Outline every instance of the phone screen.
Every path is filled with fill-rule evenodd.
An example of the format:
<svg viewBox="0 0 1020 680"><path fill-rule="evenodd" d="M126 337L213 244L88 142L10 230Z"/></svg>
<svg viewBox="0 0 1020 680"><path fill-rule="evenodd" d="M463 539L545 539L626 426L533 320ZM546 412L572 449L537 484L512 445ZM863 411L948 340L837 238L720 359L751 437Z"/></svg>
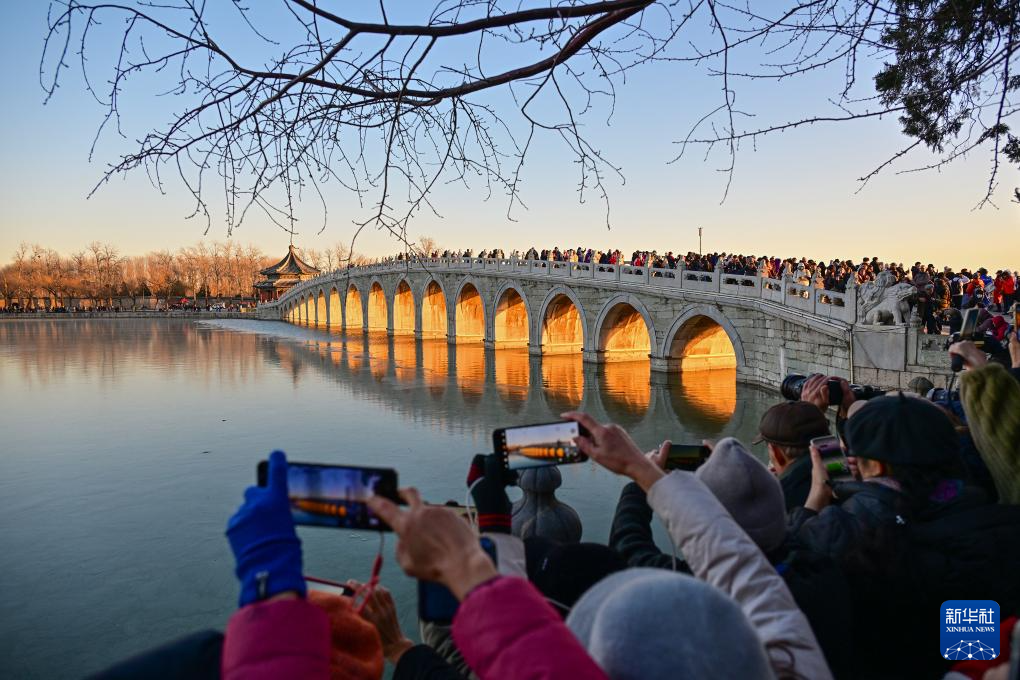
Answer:
<svg viewBox="0 0 1020 680"><path fill-rule="evenodd" d="M818 449L821 457L822 463L828 473L830 483L842 483L854 480L849 464L840 444L838 437L833 436L811 439L811 445Z"/></svg>
<svg viewBox="0 0 1020 680"><path fill-rule="evenodd" d="M438 582L418 580L419 618L423 621L445 625L450 625L459 607L459 602L450 590ZM480 545L492 560L494 564L497 564L496 546L492 540L483 536L480 540Z"/></svg>
<svg viewBox="0 0 1020 680"><path fill-rule="evenodd" d="M666 470L684 470L692 472L702 465L708 458L711 452L708 446L692 444L683 445L679 444L672 444L667 458L666 465Z"/></svg>
<svg viewBox="0 0 1020 680"><path fill-rule="evenodd" d="M365 500L377 494L397 502L397 475L395 470L387 468L354 467L288 462L288 494L293 518L296 525L387 531L391 530L382 520L369 510ZM266 486L268 461L261 461L258 467L258 485Z"/></svg>
<svg viewBox="0 0 1020 680"><path fill-rule="evenodd" d="M979 309L975 307L965 310L960 333L961 340L966 340L973 339L977 328Z"/></svg>
<svg viewBox="0 0 1020 680"><path fill-rule="evenodd" d="M326 579L305 575L306 586L309 591L313 590L346 597L355 597L355 590L346 584Z"/></svg>
<svg viewBox="0 0 1020 680"><path fill-rule="evenodd" d="M576 446L577 436L588 433L576 421L559 421L557 422L499 429L493 435L495 452L503 456L507 466L511 470L582 462L588 459Z"/></svg>

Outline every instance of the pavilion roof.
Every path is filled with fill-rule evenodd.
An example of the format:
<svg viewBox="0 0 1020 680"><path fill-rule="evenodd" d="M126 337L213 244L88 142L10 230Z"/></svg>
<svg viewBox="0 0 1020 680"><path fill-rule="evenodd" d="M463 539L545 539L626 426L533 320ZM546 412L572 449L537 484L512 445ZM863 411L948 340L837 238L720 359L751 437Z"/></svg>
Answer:
<svg viewBox="0 0 1020 680"><path fill-rule="evenodd" d="M296 275L312 275L320 273L320 270L304 262L298 255L294 246L290 245L286 256L276 264L261 270L261 274L268 276L273 275L293 274Z"/></svg>

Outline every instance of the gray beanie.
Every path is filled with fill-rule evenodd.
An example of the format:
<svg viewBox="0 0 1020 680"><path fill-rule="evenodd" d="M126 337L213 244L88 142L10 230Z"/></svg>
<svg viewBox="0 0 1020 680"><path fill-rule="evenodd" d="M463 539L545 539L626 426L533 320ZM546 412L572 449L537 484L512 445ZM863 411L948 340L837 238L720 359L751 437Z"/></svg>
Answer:
<svg viewBox="0 0 1020 680"><path fill-rule="evenodd" d="M632 568L606 577L586 592L571 610L566 623L594 660L612 680L648 680L681 678L754 680L774 677L760 639L738 605L719 590L690 576L654 568Z"/></svg>
<svg viewBox="0 0 1020 680"><path fill-rule="evenodd" d="M737 439L730 437L719 441L706 462L698 468L695 474L711 491L736 521L763 552L768 553L777 548L783 543L786 535L786 512L784 495L779 481L764 465L751 455Z"/></svg>

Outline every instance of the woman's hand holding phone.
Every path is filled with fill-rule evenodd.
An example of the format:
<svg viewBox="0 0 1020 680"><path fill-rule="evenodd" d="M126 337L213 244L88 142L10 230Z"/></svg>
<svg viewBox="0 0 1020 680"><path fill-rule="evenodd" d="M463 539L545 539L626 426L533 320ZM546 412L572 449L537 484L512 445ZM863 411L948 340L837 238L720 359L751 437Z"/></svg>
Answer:
<svg viewBox="0 0 1020 680"><path fill-rule="evenodd" d="M658 467L663 470L665 470L672 444L671 440L664 440L657 449L652 450L646 453L646 457Z"/></svg>
<svg viewBox="0 0 1020 680"><path fill-rule="evenodd" d="M654 483L665 476L665 472L651 459L644 454L625 430L619 426L614 424L604 426L587 414L579 412L566 412L561 417L578 422L587 429L587 435L578 436L576 441L578 448L592 459L610 471L629 477L647 492Z"/></svg>
<svg viewBox="0 0 1020 680"><path fill-rule="evenodd" d="M404 635L400 627L395 603L389 590L384 587L380 586L373 590L362 613L363 617L375 626L380 635L384 657L395 666L404 653L414 646L413 642ZM361 583L351 580L347 584L356 590L362 587Z"/></svg>
<svg viewBox="0 0 1020 680"><path fill-rule="evenodd" d="M435 581L445 585L461 602L475 587L499 575L492 560L483 550L474 531L457 515L439 506L426 506L415 488L402 489L400 495L408 504L408 510L403 510L390 500L377 496L368 500L369 507L390 526L399 537L396 552L398 562L405 573L420 580Z"/></svg>
<svg viewBox="0 0 1020 680"><path fill-rule="evenodd" d="M267 486L252 486L245 491L243 504L229 520L226 533L236 560L236 574L241 584L239 606L291 592L304 595L307 589L302 573L302 559L301 544L294 527L287 490L287 461L284 452L274 451L269 458Z"/></svg>
<svg viewBox="0 0 1020 680"><path fill-rule="evenodd" d="M808 497L804 504L804 508L819 512L830 504L833 498L828 471L822 459L822 455L816 445L812 444L809 450L812 464L812 481Z"/></svg>

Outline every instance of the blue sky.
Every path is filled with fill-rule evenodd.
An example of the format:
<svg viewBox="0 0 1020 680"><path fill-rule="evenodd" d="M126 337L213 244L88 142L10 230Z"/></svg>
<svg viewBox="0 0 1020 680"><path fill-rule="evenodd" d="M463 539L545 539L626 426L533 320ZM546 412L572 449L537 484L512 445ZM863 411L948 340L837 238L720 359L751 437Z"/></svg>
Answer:
<svg viewBox="0 0 1020 680"><path fill-rule="evenodd" d="M699 151L669 165L690 125L720 102L720 82L695 65L657 64L635 69L620 88L610 124L605 106L584 117L584 130L611 161L622 167L627 184L608 178L612 231L606 231L604 208L597 200L578 203L576 164L558 139L540 135L527 162L522 197L528 209L516 208L509 223L505 197L497 195L487 201L484 187L452 184L438 189L433 199L442 218L423 212L412 224L412 234L434 236L443 246L517 248L576 245L685 251L697 247L697 227L703 227L705 249L829 258L874 256L907 262L921 260L956 266L1020 267L1020 207L1009 201L1009 191L1020 183L1016 168L1005 168L996 197L999 209L972 210L983 194L989 165L988 153L978 153L937 173L879 176L857 195L858 179L904 143L894 119L812 127L767 137L740 150L730 196L720 205L725 185L721 154L704 161ZM89 200L85 198L105 167L126 145L183 103L148 95L151 83L139 82L126 100L125 140L106 134L90 164L88 150L104 109L83 90L80 74L72 68L47 106L37 78L48 3L41 2L7 3L0 10L6 106L0 108L2 143L0 159L0 255L5 260L20 241L39 242L67 253L97 239L114 243L127 255L227 237L223 220L215 214L208 236L204 220L185 220L192 207L180 182L167 181L165 195L152 187L143 172L112 181ZM766 124L834 110L826 100L838 91L840 74L836 71L781 83L737 83L738 105ZM351 238L352 222L368 214L351 196L334 184L329 190L330 218L322 235L312 205L304 207L296 245L318 249ZM232 237L275 255L284 251L289 237L261 215L254 215ZM382 232L359 236L358 250L374 256L397 250L394 241ZM219 21L220 40L242 41L244 36L227 21ZM496 105L507 100L500 93L485 96ZM703 27L692 27L692 38L704 38ZM924 152L913 157L916 165L930 158Z"/></svg>

